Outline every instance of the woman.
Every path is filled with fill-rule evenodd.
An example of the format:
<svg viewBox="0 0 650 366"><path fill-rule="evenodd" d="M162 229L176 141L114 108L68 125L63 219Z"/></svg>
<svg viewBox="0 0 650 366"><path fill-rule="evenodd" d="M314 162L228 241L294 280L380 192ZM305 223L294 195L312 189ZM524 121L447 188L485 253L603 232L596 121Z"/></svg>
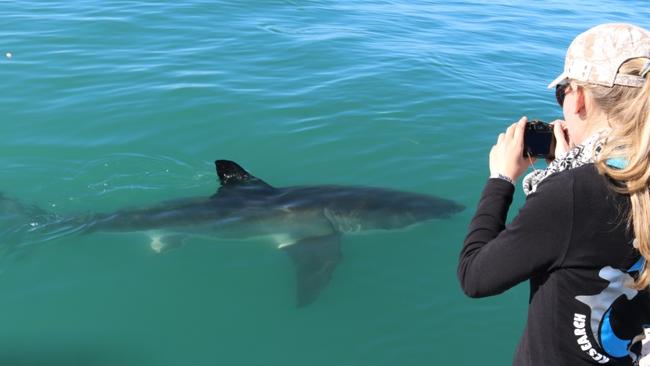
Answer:
<svg viewBox="0 0 650 366"><path fill-rule="evenodd" d="M525 204L510 224L504 225L517 180L531 163L522 157L525 116L501 134L490 153L489 164L491 176L485 187L468 231L460 257L458 275L464 292L473 298L498 294L525 280L530 280L531 291L527 324L514 357L513 365L631 365L641 361L643 325L650 324L650 266L645 266L645 260L650 258L650 86L648 78L650 67L650 32L629 24L603 24L580 34L567 49L564 72L548 86L556 88L556 95L565 119L554 123L554 134L557 140L556 157L545 170L534 171L524 178Z"/></svg>

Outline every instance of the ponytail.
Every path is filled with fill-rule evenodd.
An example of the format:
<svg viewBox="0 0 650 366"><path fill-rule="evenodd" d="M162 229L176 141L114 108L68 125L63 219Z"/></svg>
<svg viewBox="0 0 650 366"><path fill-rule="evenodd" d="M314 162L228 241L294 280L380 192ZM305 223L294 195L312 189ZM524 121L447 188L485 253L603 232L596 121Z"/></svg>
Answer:
<svg viewBox="0 0 650 366"><path fill-rule="evenodd" d="M647 78L644 85L640 88L615 85L612 89L600 86L587 86L596 102L608 116L612 129L598 158L597 165L599 172L611 178L615 183L615 191L629 195L631 206L628 216L628 225L633 231L635 238L634 244L646 263L650 262L650 83ZM619 73L625 74L646 76L648 65L648 59L642 58L629 60L621 66ZM650 266L644 265L633 285L638 290L647 288L650 284ZM606 162L610 159L623 159L628 163L622 168L609 166Z"/></svg>

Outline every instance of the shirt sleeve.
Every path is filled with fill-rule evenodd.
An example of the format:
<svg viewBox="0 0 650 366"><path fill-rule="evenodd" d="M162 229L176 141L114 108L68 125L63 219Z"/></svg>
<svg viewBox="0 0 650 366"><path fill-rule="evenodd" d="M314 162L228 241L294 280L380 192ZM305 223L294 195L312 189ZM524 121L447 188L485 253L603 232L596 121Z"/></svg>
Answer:
<svg viewBox="0 0 650 366"><path fill-rule="evenodd" d="M567 179L559 179L553 175L540 184L536 192L529 195L523 207L511 223L506 227L505 222L514 192L514 185L499 179L489 179L483 191L477 209L469 227L460 256L458 268L458 276L463 290L469 297L483 297L498 294L537 274L548 271L561 264L567 251L570 242L573 222L573 184Z"/></svg>

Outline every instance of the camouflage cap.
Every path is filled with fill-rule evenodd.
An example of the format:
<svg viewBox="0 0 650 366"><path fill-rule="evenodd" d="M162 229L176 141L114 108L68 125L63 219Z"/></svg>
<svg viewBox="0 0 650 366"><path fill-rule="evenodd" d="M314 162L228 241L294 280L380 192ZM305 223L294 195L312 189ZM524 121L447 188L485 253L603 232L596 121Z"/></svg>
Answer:
<svg viewBox="0 0 650 366"><path fill-rule="evenodd" d="M567 79L571 79L611 87L615 84L636 87L641 87L646 79L639 76L618 74L619 67L628 59L644 57L650 59L650 32L640 27L631 24L619 23L609 23L596 26L582 33L575 38L567 50L564 68L564 72L549 84L550 89Z"/></svg>

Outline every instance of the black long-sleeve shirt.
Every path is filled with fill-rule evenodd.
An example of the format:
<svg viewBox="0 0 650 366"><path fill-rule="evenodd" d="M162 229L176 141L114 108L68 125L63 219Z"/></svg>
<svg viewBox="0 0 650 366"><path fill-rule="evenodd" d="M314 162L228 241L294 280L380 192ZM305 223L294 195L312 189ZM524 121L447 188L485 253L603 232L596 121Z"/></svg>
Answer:
<svg viewBox="0 0 650 366"><path fill-rule="evenodd" d="M514 192L514 185L500 179L489 179L482 194L475 214L470 224L459 261L458 276L465 294L472 297L482 297L498 294L528 279L531 289L527 324L514 357L513 365L561 365L574 366L600 364L613 365L632 365L634 356L629 356L628 349L632 339L643 331L642 324L650 324L650 296L647 290L640 292L626 286L638 272L643 262L633 244L633 234L626 224L630 205L629 196L614 192L604 176L599 175L593 163L559 173L545 179L534 193L530 194L517 216L506 227L506 218Z"/></svg>

